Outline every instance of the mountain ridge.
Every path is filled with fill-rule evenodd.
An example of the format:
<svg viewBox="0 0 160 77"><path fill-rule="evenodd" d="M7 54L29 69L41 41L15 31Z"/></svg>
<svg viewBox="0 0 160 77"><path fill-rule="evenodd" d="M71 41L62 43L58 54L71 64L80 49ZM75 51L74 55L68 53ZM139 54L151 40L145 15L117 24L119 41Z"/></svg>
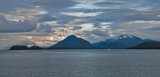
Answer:
<svg viewBox="0 0 160 77"><path fill-rule="evenodd" d="M160 49L160 42L156 41L154 42L145 42L133 47L127 49Z"/></svg>
<svg viewBox="0 0 160 77"><path fill-rule="evenodd" d="M147 42L155 42L155 40L147 39L142 39L138 37L131 35L123 34L125 35L120 35L120 36L108 39L107 39L104 41L97 42L92 44L88 41L84 39L80 38L76 37L78 36L72 35L71 35L60 41L58 43L48 47L44 48L40 48L39 46L35 47L34 46L28 49L127 49L141 44ZM16 48L18 48L17 51L20 48L24 49L23 48L25 49L23 50L27 49L25 45L24 46L22 45L19 46L17 45L13 46L10 48L16 50Z"/></svg>
<svg viewBox="0 0 160 77"><path fill-rule="evenodd" d="M149 40L151 39L145 40L140 38L132 35L124 34L125 35L120 35L120 36L108 39L107 39L104 41L102 41L94 43L93 44L96 48L105 49L124 49L135 46L144 42L149 41L155 41L153 40Z"/></svg>

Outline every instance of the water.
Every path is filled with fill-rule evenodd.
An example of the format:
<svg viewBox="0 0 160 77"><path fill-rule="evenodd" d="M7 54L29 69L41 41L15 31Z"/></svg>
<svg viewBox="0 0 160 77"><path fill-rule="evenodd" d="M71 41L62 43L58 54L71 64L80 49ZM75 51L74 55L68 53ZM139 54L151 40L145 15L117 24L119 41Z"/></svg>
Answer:
<svg viewBox="0 0 160 77"><path fill-rule="evenodd" d="M40 51L0 51L0 77L160 77L160 50L109 50L59 50L42 50Z"/></svg>

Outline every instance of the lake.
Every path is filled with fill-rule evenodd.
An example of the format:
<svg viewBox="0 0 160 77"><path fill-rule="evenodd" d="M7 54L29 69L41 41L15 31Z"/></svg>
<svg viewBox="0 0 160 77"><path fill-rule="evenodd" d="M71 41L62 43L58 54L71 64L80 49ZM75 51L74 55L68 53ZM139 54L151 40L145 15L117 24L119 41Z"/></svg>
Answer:
<svg viewBox="0 0 160 77"><path fill-rule="evenodd" d="M0 77L160 77L160 50L95 50L86 50L76 50L72 49L74 50L43 50L27 51L23 50L19 51L0 51Z"/></svg>

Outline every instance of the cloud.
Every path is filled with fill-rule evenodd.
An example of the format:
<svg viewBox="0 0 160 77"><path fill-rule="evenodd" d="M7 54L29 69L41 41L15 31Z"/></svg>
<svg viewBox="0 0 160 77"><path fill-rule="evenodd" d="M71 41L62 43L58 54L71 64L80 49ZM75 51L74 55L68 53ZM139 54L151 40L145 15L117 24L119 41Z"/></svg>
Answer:
<svg viewBox="0 0 160 77"><path fill-rule="evenodd" d="M55 31L54 32L54 27L50 25L46 24L40 24L35 31L41 33L54 33Z"/></svg>
<svg viewBox="0 0 160 77"><path fill-rule="evenodd" d="M11 0L13 1L7 0L0 0L0 7L1 11L15 10L13 9L21 7L22 8L29 8L38 7L36 6L41 7L47 9L51 8L54 9L60 9L72 6L76 4L77 3L71 0L20 0L22 1L16 0Z"/></svg>
<svg viewBox="0 0 160 77"><path fill-rule="evenodd" d="M125 4L125 3L117 1L118 2L114 1L109 1L105 2L101 2L95 3L95 5L103 7L108 7L112 6L112 9L114 7L118 7L126 5Z"/></svg>
<svg viewBox="0 0 160 77"><path fill-rule="evenodd" d="M102 13L100 12L95 12L89 13L77 12L63 12L60 14L65 15L66 15L78 17L94 17Z"/></svg>
<svg viewBox="0 0 160 77"><path fill-rule="evenodd" d="M75 28L74 26L72 30L79 30L83 28L80 26L75 26Z"/></svg>
<svg viewBox="0 0 160 77"><path fill-rule="evenodd" d="M28 32L32 31L37 27L37 23L33 21L28 20L18 21L14 21L6 20L5 16L4 15L0 15L0 32L2 33L6 33L19 32Z"/></svg>
<svg viewBox="0 0 160 77"><path fill-rule="evenodd" d="M41 8L29 8L31 9L27 8L28 9L24 8L16 8L15 10L9 11L6 13L1 13L6 16L7 19L12 20L25 20L26 19L31 20L35 20L36 21L38 17L47 13L47 11L46 11Z"/></svg>
<svg viewBox="0 0 160 77"><path fill-rule="evenodd" d="M0 33L0 49L8 49L12 46L17 44L20 40L24 40L26 39L21 36L22 35L17 34L13 33L15 34L11 33L13 34L5 33Z"/></svg>
<svg viewBox="0 0 160 77"><path fill-rule="evenodd" d="M95 30L92 30L92 34L103 37L109 36L107 32L107 31L97 29L93 29Z"/></svg>
<svg viewBox="0 0 160 77"><path fill-rule="evenodd" d="M52 21L56 21L57 19L51 15L50 14L47 14L43 15L38 18L38 22L45 22Z"/></svg>
<svg viewBox="0 0 160 77"><path fill-rule="evenodd" d="M158 27L151 27L147 29L149 30L156 31L160 31L160 26L156 26Z"/></svg>
<svg viewBox="0 0 160 77"><path fill-rule="evenodd" d="M94 23L94 26L92 27L98 28L98 29L103 27L99 24L101 23Z"/></svg>
<svg viewBox="0 0 160 77"><path fill-rule="evenodd" d="M38 6L43 7L47 9L49 8L51 9L55 8L53 9L62 9L68 7L70 7L76 4L77 4L77 3L71 0L34 0L33 4L34 4Z"/></svg>
<svg viewBox="0 0 160 77"><path fill-rule="evenodd" d="M86 39L91 42L93 42L103 40L111 36L125 34L131 34L144 38L149 38L159 40L160 38L159 36L157 36L160 31L159 32L160 18L160 4L159 6L160 1L156 0L139 0L141 1L133 0L11 0L13 1L7 0L0 0L0 14L4 14L0 16L0 42L5 41L9 38L10 42L12 39L21 38L20 40L27 38L27 40L31 40L35 42L40 45L50 45L57 42L67 36L73 34ZM4 38L6 36L10 36L6 38ZM3 33L7 35L2 35ZM13 35L17 37L15 37L11 36Z"/></svg>
<svg viewBox="0 0 160 77"><path fill-rule="evenodd" d="M0 12L5 12L16 9L17 7L28 8L35 7L31 4L31 0L20 0L22 1L16 0L11 0L13 1L7 0L0 0Z"/></svg>

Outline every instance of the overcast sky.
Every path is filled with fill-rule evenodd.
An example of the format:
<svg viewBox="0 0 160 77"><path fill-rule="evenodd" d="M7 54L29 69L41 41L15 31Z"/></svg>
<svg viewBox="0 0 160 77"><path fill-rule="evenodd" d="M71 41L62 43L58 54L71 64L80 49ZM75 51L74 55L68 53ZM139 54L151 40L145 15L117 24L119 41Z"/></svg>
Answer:
<svg viewBox="0 0 160 77"><path fill-rule="evenodd" d="M149 39L160 40L160 9L159 0L0 0L0 49L6 48L15 44L19 44L34 43L41 46L47 46L52 45L63 39L69 35L75 35L82 38L86 39L92 43L103 40L123 34L128 34L137 36L145 39Z"/></svg>

